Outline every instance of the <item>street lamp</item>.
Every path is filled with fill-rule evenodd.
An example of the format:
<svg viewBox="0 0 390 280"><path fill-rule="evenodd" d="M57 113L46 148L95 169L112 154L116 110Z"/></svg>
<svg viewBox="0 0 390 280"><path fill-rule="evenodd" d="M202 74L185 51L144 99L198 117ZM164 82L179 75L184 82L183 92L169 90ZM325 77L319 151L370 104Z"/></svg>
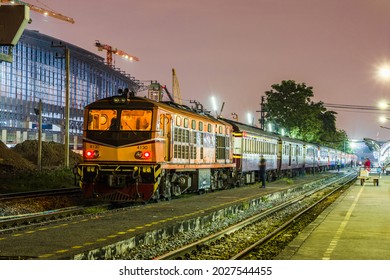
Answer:
<svg viewBox="0 0 390 280"><path fill-rule="evenodd" d="M390 81L390 66L387 64L382 64L378 69L377 74L380 79L386 81Z"/></svg>

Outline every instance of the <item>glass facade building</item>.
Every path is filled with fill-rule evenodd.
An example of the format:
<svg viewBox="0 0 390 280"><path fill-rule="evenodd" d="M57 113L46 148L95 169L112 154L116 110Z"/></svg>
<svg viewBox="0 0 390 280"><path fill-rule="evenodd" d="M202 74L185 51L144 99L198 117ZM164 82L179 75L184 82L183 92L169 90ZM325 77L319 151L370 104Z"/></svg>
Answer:
<svg viewBox="0 0 390 280"><path fill-rule="evenodd" d="M65 46L70 52L69 69L70 111L69 124L70 146L74 148L81 144L83 117L83 110L84 106L98 99L114 95L119 88L128 88L136 92L142 87L141 83L133 77L116 68L105 64L103 58L90 52L71 44L49 36L42 34L37 31L25 30L17 45L12 50L12 63L0 61L0 140L9 145L17 144L26 140L38 140L38 115L36 114L40 100L42 104L42 140L64 143L65 127L66 89L66 71ZM9 48L0 46L0 53L7 53Z"/></svg>

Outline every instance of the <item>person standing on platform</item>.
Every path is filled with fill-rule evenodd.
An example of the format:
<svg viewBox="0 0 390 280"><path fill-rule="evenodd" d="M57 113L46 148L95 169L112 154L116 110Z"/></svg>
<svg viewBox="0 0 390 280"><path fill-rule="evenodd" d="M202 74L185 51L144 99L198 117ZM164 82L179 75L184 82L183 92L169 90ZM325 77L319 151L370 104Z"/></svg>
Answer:
<svg viewBox="0 0 390 280"><path fill-rule="evenodd" d="M368 171L370 171L371 166L371 162L370 162L369 158L366 158L365 162L364 163L364 169Z"/></svg>
<svg viewBox="0 0 390 280"><path fill-rule="evenodd" d="M266 161L264 157L262 156L259 163L259 177L261 184L262 182L261 188L265 188L266 182Z"/></svg>

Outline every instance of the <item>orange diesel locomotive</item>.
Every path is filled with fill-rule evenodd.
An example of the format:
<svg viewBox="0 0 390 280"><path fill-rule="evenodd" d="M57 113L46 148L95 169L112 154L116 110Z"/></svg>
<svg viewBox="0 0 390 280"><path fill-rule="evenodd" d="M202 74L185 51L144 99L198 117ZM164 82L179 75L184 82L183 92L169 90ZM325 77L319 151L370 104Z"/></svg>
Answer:
<svg viewBox="0 0 390 280"><path fill-rule="evenodd" d="M179 195L184 192L202 192L209 190L225 188L231 184L233 167L231 143L232 126L228 123L201 112L197 112L189 107L171 102L157 102L150 99L136 96L132 94L109 97L92 103L85 107L83 144L84 162L78 165L76 169L80 184L86 197L96 197L112 201L147 201Z"/></svg>

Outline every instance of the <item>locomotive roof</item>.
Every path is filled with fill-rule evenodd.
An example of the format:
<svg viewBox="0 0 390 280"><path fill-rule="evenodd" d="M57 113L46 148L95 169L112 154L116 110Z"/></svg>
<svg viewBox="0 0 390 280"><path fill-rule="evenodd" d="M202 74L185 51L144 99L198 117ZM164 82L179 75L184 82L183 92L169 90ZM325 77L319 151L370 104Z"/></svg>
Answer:
<svg viewBox="0 0 390 280"><path fill-rule="evenodd" d="M198 111L189 107L185 105L178 104L174 102L168 101L162 101L158 102L145 97L133 96L127 98L128 105L134 108L131 104L135 101L134 106L137 102L138 104L142 103L143 104L136 107L147 109L155 107L160 107L164 109L175 113L179 113L183 115L187 115L193 117L205 119L209 121L219 123L223 125L230 125L226 121L218 119L219 118L214 117L206 112ZM111 102L116 98L122 98L125 96L119 95L113 96L104 98L91 103L85 107L85 109L98 108L103 108L107 109L107 103ZM111 107L116 105L111 103ZM117 106L123 107L123 104L119 105Z"/></svg>

